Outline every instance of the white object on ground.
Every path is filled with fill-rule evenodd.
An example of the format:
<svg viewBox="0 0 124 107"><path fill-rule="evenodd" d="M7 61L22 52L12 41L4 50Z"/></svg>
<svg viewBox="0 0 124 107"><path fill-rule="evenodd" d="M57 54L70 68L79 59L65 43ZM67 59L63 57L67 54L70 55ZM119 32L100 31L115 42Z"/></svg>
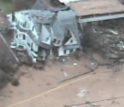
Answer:
<svg viewBox="0 0 124 107"><path fill-rule="evenodd" d="M64 76L67 77L68 77L68 75L64 70Z"/></svg>
<svg viewBox="0 0 124 107"><path fill-rule="evenodd" d="M75 63L72 65L76 66L79 64Z"/></svg>
<svg viewBox="0 0 124 107"><path fill-rule="evenodd" d="M62 59L63 62L65 62L65 59Z"/></svg>
<svg viewBox="0 0 124 107"><path fill-rule="evenodd" d="M88 93L88 91L84 89L80 91L81 92L76 95L81 98L85 97L86 93Z"/></svg>
<svg viewBox="0 0 124 107"><path fill-rule="evenodd" d="M91 65L94 65L94 63L91 63Z"/></svg>
<svg viewBox="0 0 124 107"><path fill-rule="evenodd" d="M58 0L62 3L67 4L71 2L75 2L80 1L82 0Z"/></svg>

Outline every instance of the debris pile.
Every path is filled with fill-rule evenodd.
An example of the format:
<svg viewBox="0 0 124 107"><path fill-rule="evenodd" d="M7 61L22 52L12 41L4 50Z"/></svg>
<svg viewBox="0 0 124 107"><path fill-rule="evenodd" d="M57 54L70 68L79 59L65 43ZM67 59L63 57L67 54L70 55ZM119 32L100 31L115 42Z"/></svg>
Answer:
<svg viewBox="0 0 124 107"><path fill-rule="evenodd" d="M98 52L108 60L109 64L117 64L121 62L121 63L124 62L124 29L123 31L124 26L121 22L123 21L121 20L115 20L111 21L108 21L100 23L100 22L96 24L91 24L87 25L86 30L83 31L86 31L84 35L83 42L83 46L84 44L85 48L89 48L93 50L92 51Z"/></svg>

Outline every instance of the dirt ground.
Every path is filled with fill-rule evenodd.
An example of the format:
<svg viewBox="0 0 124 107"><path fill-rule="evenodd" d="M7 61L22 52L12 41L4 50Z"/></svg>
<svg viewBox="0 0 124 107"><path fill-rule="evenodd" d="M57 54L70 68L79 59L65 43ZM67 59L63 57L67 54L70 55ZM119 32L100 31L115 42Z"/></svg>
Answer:
<svg viewBox="0 0 124 107"><path fill-rule="evenodd" d="M86 75L82 75L80 74L82 74L96 68L97 65L96 62L91 61L83 56L79 61L75 59L69 57L63 59L63 62L53 62L49 61L46 66L44 70L36 70L32 68L24 66L21 69L21 71L25 72L25 75L20 78L20 85L17 87L15 87L10 84L9 84L1 91L0 102L0 107L65 107L65 106L69 107L68 105L75 107L123 107L124 105L124 87L123 83L124 79L123 76L124 74L123 69L124 71L123 65L120 65L121 70L114 68L117 70L114 70L104 66L99 67L96 71ZM95 103L91 104L96 106L90 106L90 104L83 104L87 102L93 102ZM82 76L76 77L78 78L68 79L77 75L81 75ZM114 71L118 71L119 72L114 72ZM94 102L95 101L100 101L98 102ZM83 105L78 105L78 104L82 104ZM67 81L62 81L65 80Z"/></svg>

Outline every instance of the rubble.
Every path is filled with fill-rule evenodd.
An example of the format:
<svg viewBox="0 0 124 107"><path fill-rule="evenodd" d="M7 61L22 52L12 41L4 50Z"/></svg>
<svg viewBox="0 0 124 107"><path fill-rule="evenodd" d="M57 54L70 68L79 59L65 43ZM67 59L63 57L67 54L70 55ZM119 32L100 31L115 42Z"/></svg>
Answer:
<svg viewBox="0 0 124 107"><path fill-rule="evenodd" d="M97 26L95 26L92 24L87 25L88 31L86 31L84 35L83 42L84 45L83 45L86 50L89 49L93 51L91 52L99 52L102 56L108 60L108 63L112 65L124 62L124 35L123 28L124 24L123 26L121 23L122 20L115 20L111 21L106 21L102 23L99 22ZM115 24L116 22L116 26Z"/></svg>
<svg viewBox="0 0 124 107"><path fill-rule="evenodd" d="M113 65L124 62L124 34L123 29L124 25L120 22L124 21L124 20L120 19L118 20L108 21L98 22L98 24L88 23L86 25L84 24L82 34L79 26L75 12L70 9L63 9L57 11L57 8L53 11L44 6L41 1L37 0L36 4L29 10L20 11L13 14L8 16L10 22L3 23L2 19L1 24L4 30L5 28L4 24L14 31L14 36L13 40L11 44L11 48L15 51L16 54L19 59L19 65L25 64L33 67L39 69L44 69L44 67L46 60L47 59L51 58L52 59L56 57L59 59L61 57L73 54L74 57L79 60L82 55L83 54L79 52L83 49L84 51L89 50L93 52L97 52L99 53L107 59L109 65ZM10 68L9 70L13 71L8 73L8 68L4 67L1 64L0 70L2 77L4 77L4 73L12 77L15 71ZM71 2L76 2L79 0L58 0L61 2L67 4ZM11 84L17 85L20 83L16 80L18 80L18 76L17 79L12 79L13 83ZM97 64L94 62L88 64L96 68ZM65 64L66 60L64 57L61 61ZM77 66L79 64L77 63L73 63L73 66ZM64 70L64 74L66 78L68 75ZM38 3L40 8L43 8L41 9L37 8ZM8 77L5 81L9 79L11 78L7 76ZM82 40L82 35L83 33L83 38ZM10 23L11 23L12 26L10 26Z"/></svg>
<svg viewBox="0 0 124 107"><path fill-rule="evenodd" d="M28 63L28 59L24 58L22 58L26 60L20 62L25 62L29 64L29 65L33 65L29 63L31 62L39 68L42 68L42 63L40 67L39 61L40 62L44 61L47 59L57 57L61 57L69 55L74 52L76 58L80 59L78 54L75 54L77 50L82 50L82 48L87 50L89 48L93 50L96 50L102 53L109 61L116 62L118 59L120 62L124 62L123 57L122 59L124 47L124 45L123 41L124 37L119 33L123 31L118 30L122 27L118 28L113 28L114 25L110 25L113 26L111 27L106 28L102 26L107 23L110 24L108 21L104 23L103 24L98 22L100 26L95 26L87 24L89 28L84 26L83 29L82 34L78 25L79 23L77 22L76 13L70 9L66 10L52 11L46 8L44 4L41 1L37 0L36 4L30 10L26 10L17 12L15 12L14 17L15 17L13 21L10 19L12 19L11 15L8 16L10 21L14 27L10 28L14 30L14 36L13 40L11 44L11 48L21 51L27 51L27 55L31 58ZM58 0L61 2L76 2L79 0L70 0L66 1ZM42 9L36 9L36 8L39 3ZM82 35L83 33L83 43L82 40ZM65 62L64 59L63 62ZM82 42L82 47L81 45Z"/></svg>

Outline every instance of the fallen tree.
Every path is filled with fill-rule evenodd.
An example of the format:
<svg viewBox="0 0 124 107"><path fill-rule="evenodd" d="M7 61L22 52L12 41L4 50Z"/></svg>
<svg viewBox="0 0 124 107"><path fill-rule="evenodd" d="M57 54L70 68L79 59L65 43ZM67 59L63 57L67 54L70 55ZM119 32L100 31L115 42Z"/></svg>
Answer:
<svg viewBox="0 0 124 107"><path fill-rule="evenodd" d="M90 23L85 26L83 34L84 34L83 37L83 44L84 50L90 50L95 52L99 52L103 57L107 59L110 65L114 65L119 63L123 63L124 61L124 33L123 28L124 30L124 25L122 23L123 19L119 19L121 20L106 21L101 23L102 22L95 23L97 24L92 23L92 24Z"/></svg>

